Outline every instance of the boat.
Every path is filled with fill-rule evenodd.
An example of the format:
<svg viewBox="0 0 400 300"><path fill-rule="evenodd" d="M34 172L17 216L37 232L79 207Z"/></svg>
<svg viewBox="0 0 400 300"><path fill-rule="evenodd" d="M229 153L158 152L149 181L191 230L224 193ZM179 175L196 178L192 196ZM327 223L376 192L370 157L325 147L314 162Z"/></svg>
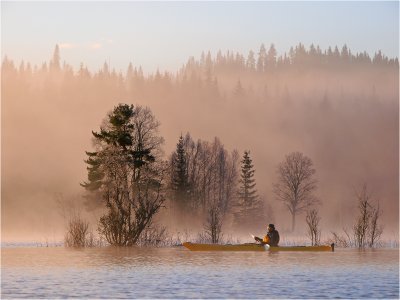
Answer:
<svg viewBox="0 0 400 300"><path fill-rule="evenodd" d="M334 244L329 245L313 246L276 246L272 247L267 244L247 243L243 244L204 244L198 243L184 242L182 245L191 251L267 251L271 252L286 251L334 251Z"/></svg>

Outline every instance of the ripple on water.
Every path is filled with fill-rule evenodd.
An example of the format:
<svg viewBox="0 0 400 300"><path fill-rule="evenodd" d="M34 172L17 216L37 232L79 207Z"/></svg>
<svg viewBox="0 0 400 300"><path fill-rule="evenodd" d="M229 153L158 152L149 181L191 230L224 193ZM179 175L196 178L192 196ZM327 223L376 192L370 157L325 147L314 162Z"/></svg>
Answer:
<svg viewBox="0 0 400 300"><path fill-rule="evenodd" d="M356 250L339 250L335 252L319 253L274 253L192 252L179 248L156 249L130 248L115 248L111 247L79 250L59 248L20 248L2 248L2 298L64 298L68 297L87 298L395 298L399 298L398 250L380 250L360 252Z"/></svg>

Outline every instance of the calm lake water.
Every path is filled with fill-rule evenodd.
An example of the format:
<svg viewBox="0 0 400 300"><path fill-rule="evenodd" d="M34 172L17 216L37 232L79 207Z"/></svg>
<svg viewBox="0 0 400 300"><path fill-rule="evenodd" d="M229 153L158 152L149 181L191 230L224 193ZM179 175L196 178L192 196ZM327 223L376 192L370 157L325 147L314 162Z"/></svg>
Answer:
<svg viewBox="0 0 400 300"><path fill-rule="evenodd" d="M47 248L22 247L1 249L1 298L64 298L68 297L87 298L282 298L399 298L399 249L384 249L363 251L338 249L334 252L305 253L297 252L190 252L182 247L170 248L116 248L110 247L76 250L59 247Z"/></svg>

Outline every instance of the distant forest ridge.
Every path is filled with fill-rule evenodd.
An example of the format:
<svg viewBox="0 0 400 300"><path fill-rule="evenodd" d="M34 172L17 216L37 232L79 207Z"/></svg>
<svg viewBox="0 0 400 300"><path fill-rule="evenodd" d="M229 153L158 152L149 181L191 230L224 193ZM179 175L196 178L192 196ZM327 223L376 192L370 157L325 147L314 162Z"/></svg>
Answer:
<svg viewBox="0 0 400 300"><path fill-rule="evenodd" d="M210 51L202 53L199 60L192 56L188 60L177 73L165 71L162 75L158 69L154 74L149 74L147 78L166 76L173 78L184 77L187 71L191 71L199 68L203 68L205 72L205 77L212 76L212 71L238 71L247 72L268 73L290 69L309 68L329 69L337 68L375 66L399 68L398 57L390 58L379 50L372 58L366 51L354 53L345 45L340 49L336 46L323 50L318 46L311 45L308 50L301 42L296 46L290 48L289 52L278 56L274 44L271 44L267 50L263 43L258 51L250 50L246 57L241 53L232 51L228 51L224 54L220 49L214 57ZM11 71L22 73L42 73L54 71L62 71L76 75L93 76L99 76L107 74L114 76L121 76L127 78L134 76L145 77L141 66L134 67L131 62L127 67L126 74L111 68L105 61L102 67L96 72L90 72L83 62L81 63L80 68L74 72L73 67L66 62L61 63L61 59L59 46L56 44L52 58L47 62L43 62L40 66L22 61L18 64L15 63L5 55L2 64L2 71L6 72Z"/></svg>
<svg viewBox="0 0 400 300"><path fill-rule="evenodd" d="M389 58L379 51L371 58L366 52L353 54L347 46L331 48L323 51L318 47L311 46L307 50L301 43L279 57L272 43L268 49L262 45L257 53L250 51L247 56L229 51L224 54L220 51L213 57L210 52L204 53L197 59L191 57L177 72L157 72L145 75L141 66L136 67L130 62L125 72L117 71L105 62L102 68L95 72L90 72L83 62L77 71L72 66L62 61L58 44L54 48L53 56L39 67L23 61L18 65L5 56L2 63L2 83L12 89L20 90L41 91L46 94L58 90L61 94L77 96L76 92L80 90L95 95L101 94L111 99L128 99L132 97L136 99L158 100L189 99L202 102L206 100L212 101L217 99L268 101L281 99L288 100L291 96L324 99L334 97L339 100L346 94L364 98L364 91L373 98L379 97L393 100L393 88L397 90L399 65L398 58Z"/></svg>

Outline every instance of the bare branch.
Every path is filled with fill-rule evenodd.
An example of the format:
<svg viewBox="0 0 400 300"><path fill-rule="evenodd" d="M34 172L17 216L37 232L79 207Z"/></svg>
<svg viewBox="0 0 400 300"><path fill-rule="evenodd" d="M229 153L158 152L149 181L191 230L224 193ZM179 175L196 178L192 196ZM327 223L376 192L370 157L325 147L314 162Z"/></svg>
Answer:
<svg viewBox="0 0 400 300"><path fill-rule="evenodd" d="M295 227L295 218L296 214L306 211L309 207L318 203L319 202L313 194L317 187L317 181L313 177L315 173L311 159L298 152L293 152L286 156L285 160L279 164L277 169L278 179L278 183L273 184L273 191L277 200L282 202L288 209L292 215L292 232Z"/></svg>

